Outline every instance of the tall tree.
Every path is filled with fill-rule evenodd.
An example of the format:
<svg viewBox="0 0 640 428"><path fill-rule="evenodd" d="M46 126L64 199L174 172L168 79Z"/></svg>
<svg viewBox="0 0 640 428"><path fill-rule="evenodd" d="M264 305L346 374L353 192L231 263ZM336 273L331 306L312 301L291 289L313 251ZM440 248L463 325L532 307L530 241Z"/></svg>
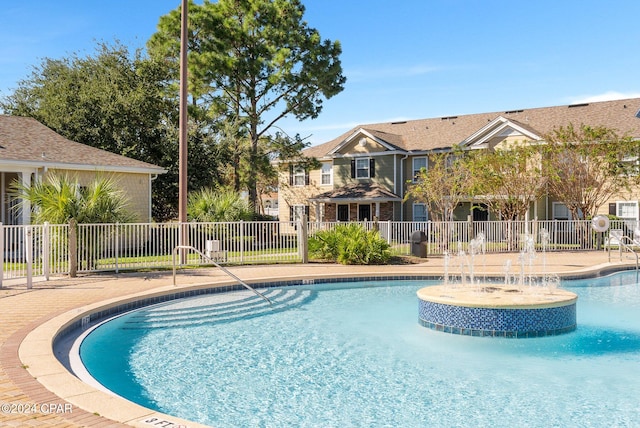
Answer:
<svg viewBox="0 0 640 428"><path fill-rule="evenodd" d="M68 139L160 166L168 170L167 174L160 175L153 183L153 217L159 221L175 217L177 210L177 187L178 167L177 94L171 89L171 68L166 62L146 57L140 49L132 53L118 42L112 45L99 43L94 54L83 57L74 54L68 58L56 59L45 58L28 78L21 81L14 93L0 101L0 108L9 114L32 116ZM208 121L194 115L189 144L192 155L190 159L190 188L197 189L218 182L217 165L220 154L216 152Z"/></svg>
<svg viewBox="0 0 640 428"><path fill-rule="evenodd" d="M430 215L436 221L452 221L455 207L469 195L470 175L462 152L455 150L454 152L438 153L429 156L429 166L420 170L414 180L408 183L408 188L405 196L405 200L410 198L416 201L428 204L430 209Z"/></svg>
<svg viewBox="0 0 640 428"><path fill-rule="evenodd" d="M317 117L321 112L324 100L332 97L341 91L345 82L339 57L341 50L340 43L321 39L319 32L303 21L304 7L299 0L220 0L214 3L206 0L200 6L190 2L189 58L190 88L193 106L199 103L216 119L232 122L244 128L249 141L248 150L243 156L251 166L261 164L260 141L281 118L291 115L301 120ZM172 59L175 66L178 56L180 10L176 10L160 18L159 30L149 41L148 48L152 55ZM258 170L250 167L247 171L246 182L250 203L257 208Z"/></svg>
<svg viewBox="0 0 640 428"><path fill-rule="evenodd" d="M470 180L469 173L463 153L456 147L453 152L437 153L430 156L427 168L422 168L417 174L413 181L409 181L405 200L410 199L428 204L430 217L437 221L443 221L439 224L435 224L433 233L439 236L440 246L443 251L448 249L453 237L453 228L450 222L454 220L454 210L461 201L468 196Z"/></svg>
<svg viewBox="0 0 640 428"><path fill-rule="evenodd" d="M482 150L471 152L467 164L471 171L473 196L481 198L491 211L505 220L512 220L523 219L532 204L542 196L545 190L546 179L542 174L540 163L540 151L538 147L527 143L515 143L502 148Z"/></svg>
<svg viewBox="0 0 640 428"><path fill-rule="evenodd" d="M592 217L603 203L620 191L629 189L630 184L638 182L638 161L640 153L640 141L627 136L621 136L614 130L606 127L583 125L576 127L570 124L553 130L545 139L544 173L548 179L549 193L566 205L575 220Z"/></svg>
<svg viewBox="0 0 640 428"><path fill-rule="evenodd" d="M469 153L467 164L471 172L471 192L476 200L480 199L486 204L490 211L499 216L502 220L523 220L532 203L542 197L545 191L546 177L543 176L540 164L540 147L527 142L515 142L505 146L492 149L478 150ZM518 235L514 233L512 223L508 221L505 225L505 234L509 251L516 248Z"/></svg>
<svg viewBox="0 0 640 428"><path fill-rule="evenodd" d="M45 58L40 65L35 67L30 77L21 81L15 92L0 103L3 110L10 114L32 116L67 138L109 151L152 163L161 164L166 150L167 121L172 121L171 114L175 108L175 101L166 97L166 84L169 69L160 62L145 58L140 50L131 54L127 48L117 43L113 45L102 43L97 45L96 54L83 57L74 54L69 58L55 59Z"/></svg>

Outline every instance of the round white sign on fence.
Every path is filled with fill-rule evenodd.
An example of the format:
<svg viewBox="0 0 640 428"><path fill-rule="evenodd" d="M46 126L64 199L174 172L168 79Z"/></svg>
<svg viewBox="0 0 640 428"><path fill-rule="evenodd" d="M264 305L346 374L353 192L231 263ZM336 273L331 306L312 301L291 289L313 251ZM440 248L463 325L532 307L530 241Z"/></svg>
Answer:
<svg viewBox="0 0 640 428"><path fill-rule="evenodd" d="M600 232L604 232L608 230L610 224L609 219L607 216L602 215L598 215L592 218L592 227L595 231Z"/></svg>

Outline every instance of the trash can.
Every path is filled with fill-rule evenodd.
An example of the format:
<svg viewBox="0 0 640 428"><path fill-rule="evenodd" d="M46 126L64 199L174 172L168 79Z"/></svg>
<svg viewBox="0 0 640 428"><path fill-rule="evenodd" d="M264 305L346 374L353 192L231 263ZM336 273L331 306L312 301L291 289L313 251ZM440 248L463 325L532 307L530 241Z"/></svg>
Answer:
<svg viewBox="0 0 640 428"><path fill-rule="evenodd" d="M420 230L412 232L410 242L411 240L411 254L416 257L427 258L426 248L426 244L427 238L425 232Z"/></svg>

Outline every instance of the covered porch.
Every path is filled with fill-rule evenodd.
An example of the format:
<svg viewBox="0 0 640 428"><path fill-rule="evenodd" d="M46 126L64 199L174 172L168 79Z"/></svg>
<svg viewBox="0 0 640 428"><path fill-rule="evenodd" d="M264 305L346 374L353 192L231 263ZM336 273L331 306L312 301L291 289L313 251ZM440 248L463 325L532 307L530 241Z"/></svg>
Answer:
<svg viewBox="0 0 640 428"><path fill-rule="evenodd" d="M35 181L41 179L37 168L13 168L9 165L4 165L0 163L0 222L4 225L20 225L29 224L31 220L30 215L30 209L24 209L20 205L20 200L13 188L14 183L20 183L26 186L30 186Z"/></svg>
<svg viewBox="0 0 640 428"><path fill-rule="evenodd" d="M381 221L394 220L395 204L401 203L402 199L397 195L375 184L360 183L352 185L347 185L323 193L308 199L315 207L315 218L321 221L337 221L341 222L352 221L370 221L375 218Z"/></svg>

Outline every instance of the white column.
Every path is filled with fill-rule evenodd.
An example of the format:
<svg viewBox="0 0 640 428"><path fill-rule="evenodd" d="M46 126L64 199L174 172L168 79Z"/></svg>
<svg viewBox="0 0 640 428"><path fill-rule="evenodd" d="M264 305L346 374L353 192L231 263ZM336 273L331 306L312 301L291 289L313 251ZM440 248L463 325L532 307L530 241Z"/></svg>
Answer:
<svg viewBox="0 0 640 428"><path fill-rule="evenodd" d="M21 213L22 218L20 223L26 225L30 224L31 220L31 207L29 201L24 201L24 205L23 203ZM22 184L26 187L31 187L31 175L32 171L23 171L21 174L21 178Z"/></svg>

